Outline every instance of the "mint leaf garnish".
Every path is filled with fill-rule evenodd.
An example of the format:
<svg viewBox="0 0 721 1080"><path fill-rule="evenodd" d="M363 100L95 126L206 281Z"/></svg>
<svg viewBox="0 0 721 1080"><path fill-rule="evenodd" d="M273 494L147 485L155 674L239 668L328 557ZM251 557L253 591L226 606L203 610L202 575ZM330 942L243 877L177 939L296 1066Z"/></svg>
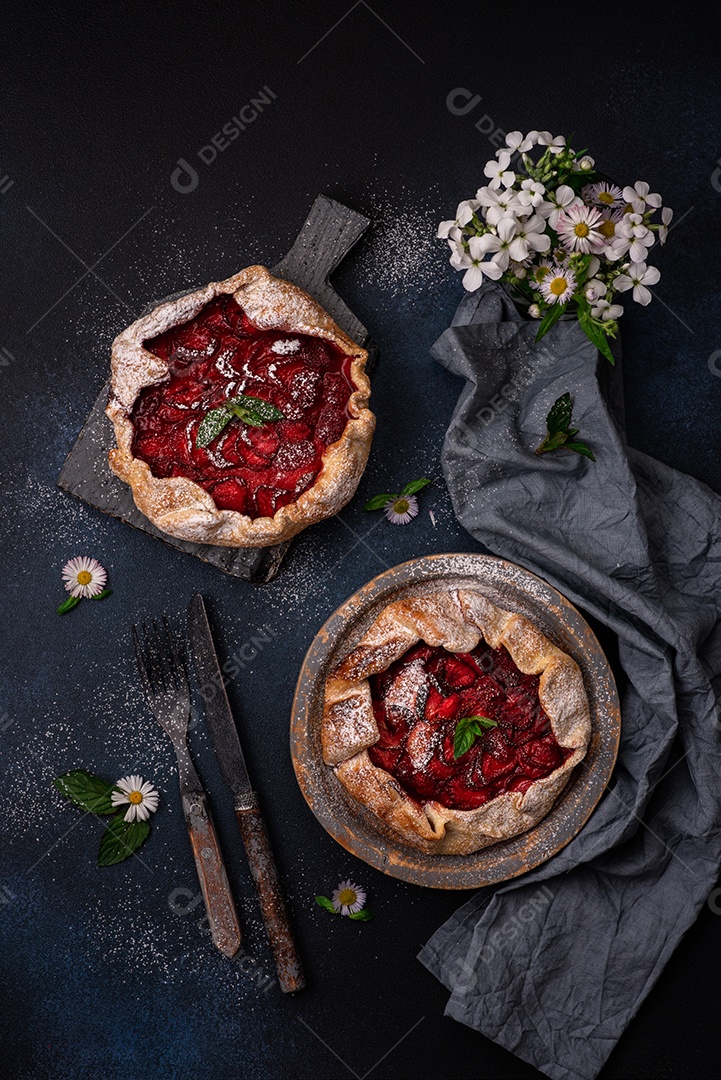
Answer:
<svg viewBox="0 0 721 1080"><path fill-rule="evenodd" d="M235 416L249 426L262 427L268 422L284 418L283 412L271 403L253 396L241 395L228 400L222 405L209 411L204 417L198 429L196 440L196 447L204 447L210 444L225 428Z"/></svg>
<svg viewBox="0 0 721 1080"><path fill-rule="evenodd" d="M99 849L97 865L101 867L117 864L130 856L148 837L150 830L149 821L141 821L125 822L123 814L119 814L111 820L102 837Z"/></svg>
<svg viewBox="0 0 721 1080"><path fill-rule="evenodd" d="M235 411L238 410L249 412L256 416L264 422L280 420L284 418L283 412L271 403L257 397L245 395L242 395L234 398L228 399L227 405ZM237 415L241 415L240 411L237 411Z"/></svg>
<svg viewBox="0 0 721 1080"><path fill-rule="evenodd" d="M591 450L583 441L575 439L579 429L570 427L572 412L571 394L567 392L557 399L548 414L546 419L547 435L536 449L534 454L539 455L559 449L568 449L585 456L594 461L596 460Z"/></svg>
<svg viewBox="0 0 721 1080"><path fill-rule="evenodd" d="M79 604L82 598L78 596L69 596L57 609L57 614L62 615L66 614Z"/></svg>
<svg viewBox="0 0 721 1080"><path fill-rule="evenodd" d="M76 806L86 811L96 814L112 814L116 808L112 805L111 794L115 786L84 770L73 770L54 779L53 784L60 793Z"/></svg>
<svg viewBox="0 0 721 1080"><path fill-rule="evenodd" d="M482 716L474 715L462 718L457 723L454 738L454 758L458 759L473 746L477 738L483 735L485 731L492 729L498 725L498 721Z"/></svg>
<svg viewBox="0 0 721 1080"><path fill-rule="evenodd" d="M233 418L233 413L225 405L211 410L205 415L198 429L196 436L196 447L204 447L210 444L224 429Z"/></svg>
<svg viewBox="0 0 721 1080"><path fill-rule="evenodd" d="M368 909L364 908L357 912L348 914L348 918L357 921L370 921L374 916Z"/></svg>

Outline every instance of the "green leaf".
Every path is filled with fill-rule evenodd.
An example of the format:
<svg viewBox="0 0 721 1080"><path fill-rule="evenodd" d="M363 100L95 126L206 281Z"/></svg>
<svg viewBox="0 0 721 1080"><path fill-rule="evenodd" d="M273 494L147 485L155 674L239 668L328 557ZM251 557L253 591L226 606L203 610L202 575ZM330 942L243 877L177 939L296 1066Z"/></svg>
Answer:
<svg viewBox="0 0 721 1080"><path fill-rule="evenodd" d="M548 309L540 323L536 336L535 341L539 342L542 338L553 326L559 320L566 310L570 301L563 304L556 303Z"/></svg>
<svg viewBox="0 0 721 1080"><path fill-rule="evenodd" d="M324 896L319 895L315 897L316 903L325 910L329 911L334 914L338 914L337 913L330 899Z"/></svg>
<svg viewBox="0 0 721 1080"><path fill-rule="evenodd" d="M79 596L69 596L57 609L57 614L62 615L66 614L79 604L82 598Z"/></svg>
<svg viewBox="0 0 721 1080"><path fill-rule="evenodd" d="M113 590L109 589L104 589L99 593L91 598L92 599L98 601L104 600L112 594Z"/></svg>
<svg viewBox="0 0 721 1080"><path fill-rule="evenodd" d="M249 426L262 427L265 425L265 421L261 416L248 406L233 403L228 406L234 415L240 419L244 423Z"/></svg>
<svg viewBox="0 0 721 1080"><path fill-rule="evenodd" d="M609 345L607 335L598 323L587 312L579 312L579 323L582 329L589 339L611 364L616 364Z"/></svg>
<svg viewBox="0 0 721 1080"><path fill-rule="evenodd" d="M561 448L567 442L568 436L568 432L559 432L554 435L546 437L535 451L536 456Z"/></svg>
<svg viewBox="0 0 721 1080"><path fill-rule="evenodd" d="M387 493L377 495L368 500L364 506L363 510L368 511L382 509L389 500L398 498L400 496Z"/></svg>
<svg viewBox="0 0 721 1080"><path fill-rule="evenodd" d="M350 913L347 917L355 921L370 921L374 916L369 910L365 908L355 913Z"/></svg>
<svg viewBox="0 0 721 1080"><path fill-rule="evenodd" d="M578 441L580 442L566 442L563 447L566 449L572 450L589 458L595 463L596 459L590 448L585 443Z"/></svg>
<svg viewBox="0 0 721 1080"><path fill-rule="evenodd" d="M248 409L264 421L276 421L284 418L284 413L272 403L254 396L242 395L228 400L227 405L232 408L235 406Z"/></svg>
<svg viewBox="0 0 721 1080"><path fill-rule="evenodd" d="M566 432L570 422L572 413L572 405L570 393L566 392L557 399L548 414L546 422L549 435L553 435L560 432Z"/></svg>
<svg viewBox="0 0 721 1080"><path fill-rule="evenodd" d="M433 479L421 478L416 480L412 481L405 485L400 494L402 496L414 495L429 485L433 483Z"/></svg>
<svg viewBox="0 0 721 1080"><path fill-rule="evenodd" d="M459 719L457 724L454 737L454 758L458 759L472 747L478 737L482 736L485 731L497 726L497 721L483 716L474 715Z"/></svg>
<svg viewBox="0 0 721 1080"><path fill-rule="evenodd" d="M84 770L73 770L54 779L53 783L57 790L77 807L95 814L112 814L116 808L112 805L111 794L115 786Z"/></svg>
<svg viewBox="0 0 721 1080"><path fill-rule="evenodd" d="M148 837L150 830L150 825L148 821L141 821L125 822L123 815L119 814L111 820L102 837L99 848L97 865L100 867L113 865L123 861L135 852Z"/></svg>
<svg viewBox="0 0 721 1080"><path fill-rule="evenodd" d="M233 417L233 413L225 406L210 410L204 417L198 429L196 436L196 447L204 447L210 444L224 429Z"/></svg>

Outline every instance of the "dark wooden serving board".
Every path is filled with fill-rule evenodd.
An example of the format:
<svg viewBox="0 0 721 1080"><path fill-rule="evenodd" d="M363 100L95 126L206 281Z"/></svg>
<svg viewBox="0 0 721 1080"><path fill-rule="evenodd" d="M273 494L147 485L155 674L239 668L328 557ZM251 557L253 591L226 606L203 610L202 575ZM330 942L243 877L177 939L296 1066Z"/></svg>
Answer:
<svg viewBox="0 0 721 1080"><path fill-rule="evenodd" d="M130 488L115 476L109 468L107 455L114 443L113 427L105 412L109 389L109 380L103 387L59 475L57 486L100 510L162 540L171 546L210 563L226 573L256 583L265 583L274 577L288 548L288 543L265 548L229 548L193 543L174 538L157 529L135 506ZM300 286L316 299L350 338L369 351L369 371L377 358L377 350L366 329L332 287L328 278L370 225L369 219L325 195L318 195L292 247L271 272ZM199 285L147 305L143 315L164 302L195 291Z"/></svg>

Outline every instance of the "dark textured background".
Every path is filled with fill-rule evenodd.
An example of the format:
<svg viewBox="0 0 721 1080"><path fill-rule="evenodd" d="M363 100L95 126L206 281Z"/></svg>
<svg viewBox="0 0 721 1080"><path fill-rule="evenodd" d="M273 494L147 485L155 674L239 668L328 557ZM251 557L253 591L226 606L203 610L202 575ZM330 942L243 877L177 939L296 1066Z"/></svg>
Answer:
<svg viewBox="0 0 721 1080"><path fill-rule="evenodd" d="M454 521L442 483L423 496L421 516L404 530L362 512L364 498L419 475L439 475L438 451L460 384L429 359L428 348L448 323L462 291L434 227L478 187L493 147L475 125L572 133L620 183L648 179L680 221L657 260L663 276L648 310L629 303L623 325L629 440L635 445L721 489L719 474L721 378L718 253L721 134L717 80L718 32L616 13L576 21L570 8L549 10L547 27L534 26L531 5L504 10L450 3L424 7L378 0L372 4L125 5L103 14L16 5L1 50L0 218L3 232L0 351L3 421L3 655L0 690L1 813L0 930L5 977L0 1074L15 1077L414 1077L532 1077L536 1071L442 1014L446 992L414 959L418 948L465 897L396 883L350 857L316 825L297 788L288 754L288 717L297 671L315 630L344 598L385 567L426 552L478 549ZM372 399L380 423L360 492L343 514L298 538L277 581L259 589L232 579L59 493L54 480L107 373L110 341L153 297L229 275L255 260L271 265L285 252L319 190L372 217L375 226L336 275L336 285L382 349ZM170 745L144 707L132 662L128 625L163 610L178 619L195 589L207 596L223 656L261 635L266 639L229 689L289 892L310 986L290 1000L216 953L198 926L197 882L180 812ZM604 1070L604 1077L693 1077L712 1072L719 1050L716 973L721 965L721 918L708 907L683 942ZM63 803L51 786L52 776L80 765L113 779L135 769L156 782L163 795L143 857L103 871L93 865L101 826ZM257 971L272 971L233 819L201 722L190 739L211 800ZM108 568L114 596L57 619L61 567L69 557L87 552ZM347 875L367 887L376 920L365 926L329 916L312 902ZM264 85L277 97L209 167L196 154ZM194 162L200 182L190 194L174 191L169 177L181 157ZM459 86L482 96L464 117L449 113L445 97Z"/></svg>

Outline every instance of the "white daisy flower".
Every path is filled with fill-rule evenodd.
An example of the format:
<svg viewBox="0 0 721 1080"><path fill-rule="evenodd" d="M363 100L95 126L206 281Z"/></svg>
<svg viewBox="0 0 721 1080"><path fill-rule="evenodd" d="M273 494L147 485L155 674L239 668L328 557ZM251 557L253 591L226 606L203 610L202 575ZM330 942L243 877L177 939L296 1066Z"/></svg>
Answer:
<svg viewBox="0 0 721 1080"><path fill-rule="evenodd" d="M540 283L545 279L550 271L555 268L554 263L548 259L542 259L532 271L532 275L536 282Z"/></svg>
<svg viewBox="0 0 721 1080"><path fill-rule="evenodd" d="M617 235L617 227L623 216L622 211L617 209L604 209L600 211L603 221L598 225L598 230L608 245L613 246L619 238ZM610 258L617 256L611 256L607 251L607 256Z"/></svg>
<svg viewBox="0 0 721 1080"><path fill-rule="evenodd" d="M539 285L539 290L549 304L559 303L563 304L570 300L575 289L576 282L575 275L569 270L554 265L552 270Z"/></svg>
<svg viewBox="0 0 721 1080"><path fill-rule="evenodd" d="M384 506L385 517L394 524L400 525L404 525L410 522L418 513L418 502L415 496L409 495L390 499Z"/></svg>
<svg viewBox="0 0 721 1080"><path fill-rule="evenodd" d="M559 215L556 226L556 230L561 241L568 250L579 252L586 254L598 250L604 246L604 239L600 231L600 225L603 219L599 210L582 205L572 206L565 210Z"/></svg>
<svg viewBox="0 0 721 1080"><path fill-rule="evenodd" d="M339 886L334 891L332 895L332 903L335 911L343 915L355 914L363 909L366 899L366 891L354 884L349 880L339 882Z"/></svg>
<svg viewBox="0 0 721 1080"><path fill-rule="evenodd" d="M592 309L591 314L595 318L607 321L620 318L624 310L621 305L615 305L604 299L600 299Z"/></svg>
<svg viewBox="0 0 721 1080"><path fill-rule="evenodd" d="M136 775L130 775L116 781L115 787L120 790L112 792L111 797L112 806L117 807L128 804L129 808L124 816L126 823L138 820L144 821L157 809L159 796L158 791L147 781L143 781L143 777Z"/></svg>
<svg viewBox="0 0 721 1080"><path fill-rule="evenodd" d="M107 580L107 573L97 560L86 557L76 557L68 562L61 571L66 590L74 597L93 597L102 592Z"/></svg>
<svg viewBox="0 0 721 1080"><path fill-rule="evenodd" d="M622 190L615 185L604 182L599 182L585 186L581 193L584 200L587 204L600 206L609 209L615 209L624 205L624 199Z"/></svg>
<svg viewBox="0 0 721 1080"><path fill-rule="evenodd" d="M622 292L633 289L633 299L644 306L648 305L653 297L647 286L657 283L660 278L660 271L655 267L647 267L644 262L632 262L628 268L628 273L617 276L613 283L615 289Z"/></svg>

